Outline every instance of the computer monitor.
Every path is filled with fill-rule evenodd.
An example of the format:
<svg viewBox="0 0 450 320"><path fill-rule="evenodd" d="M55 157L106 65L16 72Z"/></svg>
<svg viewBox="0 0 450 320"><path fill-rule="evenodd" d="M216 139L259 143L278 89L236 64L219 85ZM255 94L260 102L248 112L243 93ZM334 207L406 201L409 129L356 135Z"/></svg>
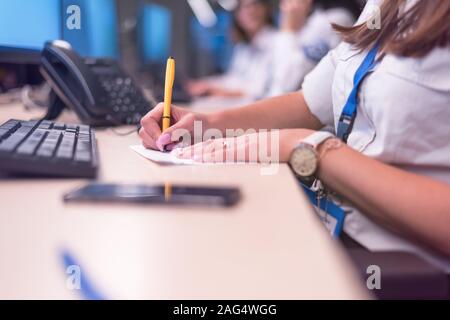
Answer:
<svg viewBox="0 0 450 320"><path fill-rule="evenodd" d="M61 0L13 0L0 0L0 62L30 63L39 61L39 52L47 41L53 40L61 38L62 23L61 14Z"/></svg>
<svg viewBox="0 0 450 320"><path fill-rule="evenodd" d="M119 28L115 0L62 0L63 20L64 21L62 38L71 44L74 49L82 56L89 57L105 57L119 59ZM69 29L66 22L70 15L67 12L67 8L73 5L80 7L81 19L81 26L78 30L77 28Z"/></svg>
<svg viewBox="0 0 450 320"><path fill-rule="evenodd" d="M118 27L115 0L19 0L0 0L0 62L27 63L38 63L40 54L45 42L60 39L68 41L81 56L102 57L119 58ZM80 9L81 24L79 29L69 29L66 24L71 15L67 10L71 5L77 5Z"/></svg>
<svg viewBox="0 0 450 320"><path fill-rule="evenodd" d="M195 17L192 18L190 23L191 47L195 54L193 54L193 64L195 64L197 69L209 69L209 71L214 73L223 72L227 69L231 58L233 48L233 44L230 38L230 33L232 22L232 17L230 13L224 10L216 10L217 21L214 26L208 27L203 26ZM196 58L201 56L201 59Z"/></svg>
<svg viewBox="0 0 450 320"><path fill-rule="evenodd" d="M142 63L146 65L165 63L171 51L172 19L172 15L169 9L161 5L153 4L142 4L139 10L140 14L138 20L138 45Z"/></svg>

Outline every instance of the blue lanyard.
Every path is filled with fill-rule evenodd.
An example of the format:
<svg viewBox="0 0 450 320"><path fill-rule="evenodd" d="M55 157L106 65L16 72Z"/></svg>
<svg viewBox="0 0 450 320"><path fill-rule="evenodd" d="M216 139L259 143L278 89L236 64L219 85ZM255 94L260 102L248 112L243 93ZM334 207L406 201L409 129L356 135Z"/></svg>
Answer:
<svg viewBox="0 0 450 320"><path fill-rule="evenodd" d="M328 199L321 200L319 204L317 197L317 193L312 191L307 187L301 184L302 187L306 195L309 199L313 206L327 213L330 217L321 217L321 221L326 224L327 224L328 219L335 221L334 230L329 230L334 238L339 238L343 230L346 212L342 208L335 204L332 200Z"/></svg>
<svg viewBox="0 0 450 320"><path fill-rule="evenodd" d="M356 72L354 79L354 86L347 101L345 105L339 121L337 132L337 136L341 139L346 143L351 132L353 128L354 122L356 118L358 105L358 95L359 89L362 83L365 78L373 69L376 64L376 58L379 48L378 44L373 47L365 58L360 66Z"/></svg>
<svg viewBox="0 0 450 320"><path fill-rule="evenodd" d="M354 79L354 86L345 105L338 124L337 136L346 143L353 128L353 125L357 115L358 99L358 94L360 86L367 75L372 71L376 64L376 58L379 47L377 43L369 52L356 72ZM342 232L346 214L344 210L333 202L332 200L326 199L319 204L317 200L317 194L306 187L302 185L306 194L313 205L325 212L330 215L329 219L332 219L333 224L328 226L333 237L338 238ZM327 225L326 221L322 221Z"/></svg>

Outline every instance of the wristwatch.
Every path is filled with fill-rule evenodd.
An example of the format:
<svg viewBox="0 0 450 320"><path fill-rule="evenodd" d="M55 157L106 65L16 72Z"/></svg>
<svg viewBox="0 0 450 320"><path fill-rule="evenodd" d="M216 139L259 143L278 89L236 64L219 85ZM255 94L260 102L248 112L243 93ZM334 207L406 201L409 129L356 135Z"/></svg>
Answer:
<svg viewBox="0 0 450 320"><path fill-rule="evenodd" d="M334 135L328 132L316 132L302 141L294 150L291 156L289 163L292 169L297 176L301 179L309 180L313 179L318 169L320 157L317 151L317 147L319 146L327 140L335 137Z"/></svg>

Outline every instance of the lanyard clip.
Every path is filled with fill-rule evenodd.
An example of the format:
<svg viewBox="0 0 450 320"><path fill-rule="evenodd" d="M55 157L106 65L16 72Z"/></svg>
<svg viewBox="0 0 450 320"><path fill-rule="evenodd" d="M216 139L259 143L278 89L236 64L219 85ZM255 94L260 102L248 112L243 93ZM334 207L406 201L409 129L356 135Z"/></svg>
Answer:
<svg viewBox="0 0 450 320"><path fill-rule="evenodd" d="M345 115L347 114L342 114L340 118L339 122L341 122L349 126L350 126L350 125L353 121L354 117L353 116Z"/></svg>
<svg viewBox="0 0 450 320"><path fill-rule="evenodd" d="M346 143L347 143L349 135L352 130L355 119L355 115L350 116L345 114L342 114L339 121L337 133L337 136L341 139Z"/></svg>
<svg viewBox="0 0 450 320"><path fill-rule="evenodd" d="M310 190L314 192L315 193L319 193L323 191L324 189L324 187L321 181L317 179L313 182L313 183L311 187L310 186Z"/></svg>

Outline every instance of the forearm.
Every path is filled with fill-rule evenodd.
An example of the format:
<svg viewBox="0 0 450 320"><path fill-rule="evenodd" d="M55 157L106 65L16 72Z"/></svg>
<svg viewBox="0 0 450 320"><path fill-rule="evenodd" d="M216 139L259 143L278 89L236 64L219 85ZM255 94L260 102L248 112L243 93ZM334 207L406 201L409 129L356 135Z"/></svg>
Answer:
<svg viewBox="0 0 450 320"><path fill-rule="evenodd" d="M413 239L418 240L450 256L450 232L448 228L450 224L450 186L419 175L415 175L366 157L346 146L338 150L331 151L321 160L319 175L320 179L330 188L347 199L372 219L393 230Z"/></svg>
<svg viewBox="0 0 450 320"><path fill-rule="evenodd" d="M323 126L320 122L309 110L301 92L294 93L261 101L247 106L235 109L218 112L209 116L209 126L224 131L227 129L253 129L257 130L262 129L274 129L303 128L317 130L321 129Z"/></svg>
<svg viewBox="0 0 450 320"><path fill-rule="evenodd" d="M245 96L246 94L244 91L236 89L232 89L224 88L219 86L215 87L216 86L212 87L211 88L209 94L211 96L219 97L232 98L236 98Z"/></svg>

